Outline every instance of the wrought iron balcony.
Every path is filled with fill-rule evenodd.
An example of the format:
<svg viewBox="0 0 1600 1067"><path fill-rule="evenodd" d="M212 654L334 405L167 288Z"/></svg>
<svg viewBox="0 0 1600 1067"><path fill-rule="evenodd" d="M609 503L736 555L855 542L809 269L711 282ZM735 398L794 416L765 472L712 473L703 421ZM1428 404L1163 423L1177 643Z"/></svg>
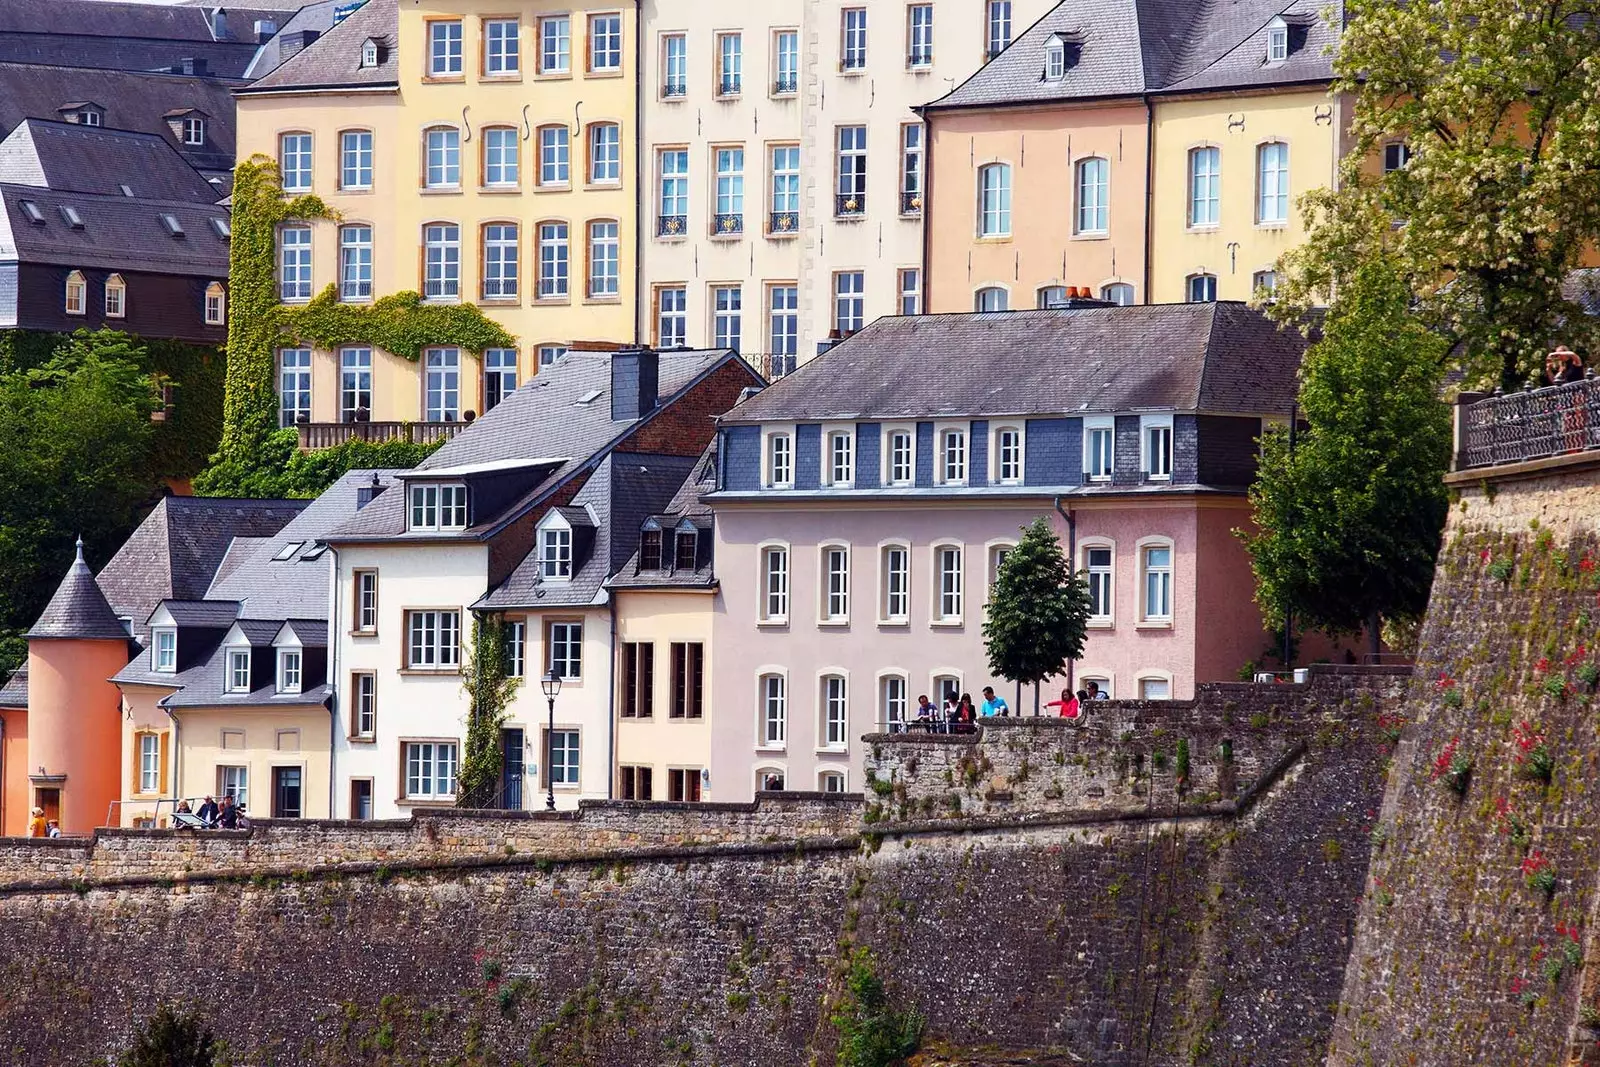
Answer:
<svg viewBox="0 0 1600 1067"><path fill-rule="evenodd" d="M668 82L663 85L662 94L663 98L678 98L686 96L687 92L687 87L686 82Z"/></svg>
<svg viewBox="0 0 1600 1067"><path fill-rule="evenodd" d="M743 213L719 213L714 216L713 225L713 236L727 236L743 234Z"/></svg>
<svg viewBox="0 0 1600 1067"><path fill-rule="evenodd" d="M798 211L775 211L769 213L768 232L773 235L792 235L798 232L799 215Z"/></svg>
<svg viewBox="0 0 1600 1067"><path fill-rule="evenodd" d="M908 67L913 70L925 69L932 66L932 48L912 50L908 56Z"/></svg>
<svg viewBox="0 0 1600 1067"><path fill-rule="evenodd" d="M687 230L687 215L660 215L658 219L657 236L671 237L684 236Z"/></svg>
<svg viewBox="0 0 1600 1067"><path fill-rule="evenodd" d="M777 379L793 372L797 365L797 357L793 354L768 354L767 359L766 375L770 379Z"/></svg>
<svg viewBox="0 0 1600 1067"><path fill-rule="evenodd" d="M773 91L775 95L795 94L798 90L798 75L781 75L775 80Z"/></svg>
<svg viewBox="0 0 1600 1067"><path fill-rule="evenodd" d="M865 210L865 199L864 192L852 192L836 194L836 217L854 217L863 215Z"/></svg>
<svg viewBox="0 0 1600 1067"><path fill-rule="evenodd" d="M900 214L908 216L921 216L923 209L923 194L919 191L902 190L900 194Z"/></svg>
<svg viewBox="0 0 1600 1067"><path fill-rule="evenodd" d="M1456 469L1466 469L1523 462L1554 456L1600 449L1600 380L1591 379L1472 401L1467 395L1458 400Z"/></svg>
<svg viewBox="0 0 1600 1067"><path fill-rule="evenodd" d="M731 96L738 95L741 90L741 78L737 75L725 75L720 79L718 93L722 96Z"/></svg>
<svg viewBox="0 0 1600 1067"><path fill-rule="evenodd" d="M299 450L306 451L335 447L351 440L379 443L390 441L404 441L414 443L428 443L453 437L472 423L468 421L439 422L358 421L339 423L297 423Z"/></svg>

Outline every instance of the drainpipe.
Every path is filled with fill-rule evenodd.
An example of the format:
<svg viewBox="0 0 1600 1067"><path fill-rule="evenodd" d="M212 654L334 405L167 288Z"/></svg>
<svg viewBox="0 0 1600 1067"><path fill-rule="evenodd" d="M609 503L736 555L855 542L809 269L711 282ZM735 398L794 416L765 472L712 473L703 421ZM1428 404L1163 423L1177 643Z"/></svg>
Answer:
<svg viewBox="0 0 1600 1067"><path fill-rule="evenodd" d="M328 818L335 818L337 740L338 736L338 711L340 690L338 684L338 622L341 617L339 598L341 588L339 555L335 546L327 545L328 551L332 557L330 608L328 627L327 685L329 694L326 704L330 717L329 777L328 786Z"/></svg>
<svg viewBox="0 0 1600 1067"><path fill-rule="evenodd" d="M1062 517L1067 524L1068 534L1069 574L1076 579L1076 547L1077 541L1075 512L1062 508L1062 497L1058 495L1054 499L1054 508ZM1075 661L1069 660L1067 675L1069 690L1075 692Z"/></svg>
<svg viewBox="0 0 1600 1067"><path fill-rule="evenodd" d="M1153 303L1151 288L1153 281L1153 225L1155 138L1154 106L1152 100L1147 94L1144 98L1146 113L1147 139L1144 239L1144 305Z"/></svg>
<svg viewBox="0 0 1600 1067"><path fill-rule="evenodd" d="M175 812L180 791L182 746L181 741L181 720L167 703L170 696L161 699L158 704L167 715L173 724L173 767L172 796ZM159 816L159 801L156 809Z"/></svg>
<svg viewBox="0 0 1600 1067"><path fill-rule="evenodd" d="M607 711L608 739L607 800L615 799L616 739L617 727L615 698L617 689L618 646L617 642L618 626L615 592L607 591L609 618L610 648L610 662Z"/></svg>
<svg viewBox="0 0 1600 1067"><path fill-rule="evenodd" d="M634 343L641 346L647 343L647 334L638 316L638 308L651 306L644 301L645 270L643 262L646 218L644 188L643 122L645 92L642 83L644 48L641 0L634 0L635 18L634 32L635 42L635 122L633 138L635 149L635 280Z"/></svg>
<svg viewBox="0 0 1600 1067"><path fill-rule="evenodd" d="M923 171L921 189L923 204L920 220L922 231L922 247L920 284L921 290L919 312L926 315L929 311L930 303L931 230L929 216L932 204L931 187L933 175L931 148L933 136L932 125L933 117L931 113L924 113L919 116L923 119Z"/></svg>

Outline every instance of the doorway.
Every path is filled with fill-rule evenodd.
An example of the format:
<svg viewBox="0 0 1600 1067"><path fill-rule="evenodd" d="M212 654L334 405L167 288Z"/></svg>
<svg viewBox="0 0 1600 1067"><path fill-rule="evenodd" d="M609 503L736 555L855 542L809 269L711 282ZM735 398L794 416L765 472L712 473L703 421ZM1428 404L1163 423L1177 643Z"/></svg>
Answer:
<svg viewBox="0 0 1600 1067"><path fill-rule="evenodd" d="M35 806L42 808L44 812L44 817L47 821L54 820L59 824L61 801L61 789L52 787L38 787L35 791Z"/></svg>
<svg viewBox="0 0 1600 1067"><path fill-rule="evenodd" d="M351 783L351 790L350 813L352 819L361 820L370 820L372 816L372 787L373 783L371 779L353 779Z"/></svg>
<svg viewBox="0 0 1600 1067"><path fill-rule="evenodd" d="M273 793L272 818L299 819L302 813L302 770L297 767L273 767Z"/></svg>
<svg viewBox="0 0 1600 1067"><path fill-rule="evenodd" d="M525 731L520 728L507 728L502 730L501 806L505 810L523 810L523 784L525 772Z"/></svg>

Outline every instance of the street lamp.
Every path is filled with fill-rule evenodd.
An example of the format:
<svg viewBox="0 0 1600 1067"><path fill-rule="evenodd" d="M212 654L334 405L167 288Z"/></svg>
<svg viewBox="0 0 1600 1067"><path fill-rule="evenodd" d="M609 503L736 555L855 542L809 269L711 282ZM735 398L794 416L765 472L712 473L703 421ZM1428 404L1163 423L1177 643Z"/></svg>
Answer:
<svg viewBox="0 0 1600 1067"><path fill-rule="evenodd" d="M554 812L556 806L554 791L554 776L555 770L553 758L554 744L554 715L555 701L561 689L562 675L552 667L541 679L541 688L548 701L549 723L546 738L546 773L548 786L547 809Z"/></svg>

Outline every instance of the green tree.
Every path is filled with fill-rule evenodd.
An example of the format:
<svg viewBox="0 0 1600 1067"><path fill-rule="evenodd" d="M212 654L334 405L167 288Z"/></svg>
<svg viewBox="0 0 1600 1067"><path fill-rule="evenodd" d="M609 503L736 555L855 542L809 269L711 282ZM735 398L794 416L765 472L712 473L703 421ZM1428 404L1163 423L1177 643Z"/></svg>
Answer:
<svg viewBox="0 0 1600 1067"><path fill-rule="evenodd" d="M121 1057L118 1067L212 1067L217 1049L212 1032L195 1015L179 1012L169 1005L163 1004L135 1034L132 1045Z"/></svg>
<svg viewBox="0 0 1600 1067"><path fill-rule="evenodd" d="M917 1050L923 1030L923 1018L915 1012L894 1010L867 948L858 948L849 958L844 977L844 995L830 1020L840 1038L837 1067L895 1067Z"/></svg>
<svg viewBox="0 0 1600 1067"><path fill-rule="evenodd" d="M1272 624L1280 625L1288 608L1301 626L1346 634L1367 626L1376 651L1380 618L1414 619L1425 610L1448 499L1443 481L1451 446L1450 413L1439 397L1444 342L1411 315L1406 283L1387 261L1379 260L1352 274L1330 312L1323 337L1308 350L1301 371L1300 404L1306 428L1291 451L1287 429L1270 430L1263 439L1262 465L1250 494L1256 528L1238 532L1247 546L1257 580L1256 599Z"/></svg>
<svg viewBox="0 0 1600 1067"><path fill-rule="evenodd" d="M72 560L74 539L81 533L92 565L100 565L117 550L159 491L150 456L155 399L150 379L141 365L142 349L133 340L116 333L75 334L40 366L0 373L0 516L0 554L8 561L0 573L0 671L15 667L23 647L16 636L34 622Z"/></svg>
<svg viewBox="0 0 1600 1067"><path fill-rule="evenodd" d="M1064 671L1067 663L1082 656L1090 608L1087 585L1072 569L1049 522L1041 516L1024 529L1018 545L1006 554L996 577L982 630L992 673L1014 682L1037 684Z"/></svg>
<svg viewBox="0 0 1600 1067"><path fill-rule="evenodd" d="M457 807L487 808L496 806L502 764L500 733L506 717L506 709L522 680L509 675L509 648L505 624L500 615L476 615L463 686L469 697L466 745L457 778Z"/></svg>
<svg viewBox="0 0 1600 1067"><path fill-rule="evenodd" d="M1593 340L1597 325L1563 295L1562 282L1600 238L1600 22L1586 4L1570 0L1445 0L1411 4L1382 0L1346 0L1334 90L1355 96L1348 143L1335 186L1300 198L1310 229L1307 241L1284 257L1275 313L1289 319L1351 280L1363 265L1381 255L1389 258L1415 298L1415 315L1443 336L1472 381L1515 388L1538 374L1553 337L1579 345ZM1409 165L1385 172L1376 160L1396 140L1410 145Z"/></svg>

